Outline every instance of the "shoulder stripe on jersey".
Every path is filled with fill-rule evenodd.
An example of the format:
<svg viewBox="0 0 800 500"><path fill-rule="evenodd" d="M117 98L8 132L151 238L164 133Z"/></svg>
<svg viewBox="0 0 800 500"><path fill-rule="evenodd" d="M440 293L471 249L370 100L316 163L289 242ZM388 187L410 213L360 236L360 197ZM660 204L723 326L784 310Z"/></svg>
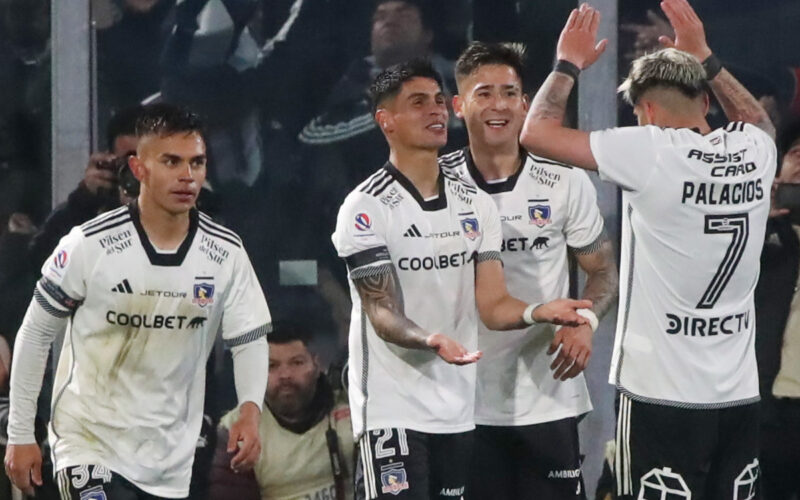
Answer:
<svg viewBox="0 0 800 500"><path fill-rule="evenodd" d="M370 185L366 187L363 191L367 194L374 194L375 190L392 182L393 178L389 172L385 172L385 175L378 177L374 178Z"/></svg>
<svg viewBox="0 0 800 500"><path fill-rule="evenodd" d="M266 323L254 329L230 339L226 339L224 342L225 346L229 348L240 346L257 340L268 335L268 334L272 329L271 323Z"/></svg>
<svg viewBox="0 0 800 500"><path fill-rule="evenodd" d="M60 318L64 318L70 316L72 311L67 310L63 310L53 307L45 297L39 291L36 287L33 294L34 298L39 305L49 314L55 317Z"/></svg>
<svg viewBox="0 0 800 500"><path fill-rule="evenodd" d="M446 166L451 168L456 166L463 162L465 158L464 151L462 150L458 150L456 151L439 157L438 159L440 166Z"/></svg>
<svg viewBox="0 0 800 500"><path fill-rule="evenodd" d="M739 121L733 121L735 122L731 122L727 125L726 125L724 129L728 132L742 131L744 130L745 122Z"/></svg>
<svg viewBox="0 0 800 500"><path fill-rule="evenodd" d="M740 125L739 131L744 131L744 128L746 124L745 122L741 122L741 127Z"/></svg>
<svg viewBox="0 0 800 500"><path fill-rule="evenodd" d="M237 247L241 248L241 244L237 241L224 234L219 233L215 230L207 225L204 221L200 220L199 223L198 228L211 236L216 237L223 240L228 242Z"/></svg>
<svg viewBox="0 0 800 500"><path fill-rule="evenodd" d="M535 162L553 165L565 168L572 169L573 167L567 164L560 162L544 158L528 153L528 156Z"/></svg>
<svg viewBox="0 0 800 500"><path fill-rule="evenodd" d="M210 217L202 212L198 212L202 221L203 220L210 227L222 233L230 236L240 242L241 242L241 238L233 231L220 224L216 222Z"/></svg>
<svg viewBox="0 0 800 500"><path fill-rule="evenodd" d="M71 311L76 309L81 303L81 301L72 298L60 287L46 277L42 277L37 284L36 289L46 293L49 296L58 304L66 309Z"/></svg>
<svg viewBox="0 0 800 500"><path fill-rule="evenodd" d="M393 183L394 179L391 175L389 178L379 186L375 187L370 194L374 196L378 196L383 193L384 190Z"/></svg>
<svg viewBox="0 0 800 500"><path fill-rule="evenodd" d="M389 173L383 169L380 170L368 178L363 184L363 187L359 190L362 192L369 192L375 185L379 183L389 175Z"/></svg>
<svg viewBox="0 0 800 500"><path fill-rule="evenodd" d="M101 225L112 220L129 215L127 208L123 206L124 210L120 209L115 210L111 212L104 214L81 225L81 227L84 231Z"/></svg>
<svg viewBox="0 0 800 500"><path fill-rule="evenodd" d="M98 233L103 232L116 227L126 224L131 221L131 217L127 217L120 220L109 221L108 223L101 226L88 229L84 229L84 235L88 237Z"/></svg>

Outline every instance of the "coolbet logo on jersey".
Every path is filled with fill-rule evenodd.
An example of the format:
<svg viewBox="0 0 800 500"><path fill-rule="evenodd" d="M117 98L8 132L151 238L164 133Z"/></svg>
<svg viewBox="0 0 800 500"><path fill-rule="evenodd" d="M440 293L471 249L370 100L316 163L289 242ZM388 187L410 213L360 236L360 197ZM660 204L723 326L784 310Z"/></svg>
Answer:
<svg viewBox="0 0 800 500"><path fill-rule="evenodd" d="M543 227L551 222L551 208L549 204L537 204L529 207L530 224L533 224L539 227Z"/></svg>
<svg viewBox="0 0 800 500"><path fill-rule="evenodd" d="M472 240L474 240L481 235L478 229L478 220L475 218L469 218L461 220L461 226L463 230L466 237Z"/></svg>
<svg viewBox="0 0 800 500"><path fill-rule="evenodd" d="M355 218L355 227L360 231L365 231L371 229L371 222L370 218L367 214L362 212L357 214Z"/></svg>
<svg viewBox="0 0 800 500"><path fill-rule="evenodd" d="M193 287L193 302L201 307L203 307L214 302L213 296L215 288L213 284L204 282L195 283ZM198 277L195 279L199 280L212 279L209 277Z"/></svg>

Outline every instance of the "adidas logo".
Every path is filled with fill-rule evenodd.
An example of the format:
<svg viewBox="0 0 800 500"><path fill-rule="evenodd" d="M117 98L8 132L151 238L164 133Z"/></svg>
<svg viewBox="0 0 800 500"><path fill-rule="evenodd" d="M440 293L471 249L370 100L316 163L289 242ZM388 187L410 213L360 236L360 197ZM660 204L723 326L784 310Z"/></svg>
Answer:
<svg viewBox="0 0 800 500"><path fill-rule="evenodd" d="M125 279L116 286L111 289L111 291L129 294L133 294L132 288L131 287L127 279Z"/></svg>
<svg viewBox="0 0 800 500"><path fill-rule="evenodd" d="M405 237L422 237L422 235L418 228L417 228L415 224L412 224L409 228L403 235Z"/></svg>

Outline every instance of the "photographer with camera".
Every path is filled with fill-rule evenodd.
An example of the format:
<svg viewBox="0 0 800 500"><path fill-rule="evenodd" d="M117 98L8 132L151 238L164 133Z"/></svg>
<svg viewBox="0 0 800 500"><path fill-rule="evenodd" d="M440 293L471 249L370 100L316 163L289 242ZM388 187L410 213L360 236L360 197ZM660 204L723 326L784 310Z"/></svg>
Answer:
<svg viewBox="0 0 800 500"><path fill-rule="evenodd" d="M800 121L785 129L780 138L779 147L782 154L774 191L774 200L761 259L761 273L755 293L756 327L756 351L759 373L761 401L761 450L759 459L763 476L764 499L773 500L789 499L800 493L796 478L800 472L800 295L797 291L800 282Z"/></svg>
<svg viewBox="0 0 800 500"><path fill-rule="evenodd" d="M79 225L95 217L99 214L114 209L138 196L138 185L127 166L127 158L129 154L135 153L138 140L135 135L135 126L137 118L142 110L141 105L120 110L109 121L107 131L107 145L109 152L101 152L92 154L87 165L84 178L78 186L68 197L67 201L54 209L49 215L40 231L35 234L30 244L30 261L38 265L48 257L63 236L67 234L74 226Z"/></svg>

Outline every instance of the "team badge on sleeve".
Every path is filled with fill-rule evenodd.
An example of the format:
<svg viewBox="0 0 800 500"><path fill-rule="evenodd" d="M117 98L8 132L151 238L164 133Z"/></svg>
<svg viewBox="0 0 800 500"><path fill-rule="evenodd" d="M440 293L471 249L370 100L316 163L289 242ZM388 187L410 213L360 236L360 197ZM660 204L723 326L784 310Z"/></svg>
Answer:
<svg viewBox="0 0 800 500"><path fill-rule="evenodd" d="M402 462L398 462L382 467L381 474L382 492L394 495L398 495L404 490L409 489L409 484L407 480L407 474Z"/></svg>
<svg viewBox="0 0 800 500"><path fill-rule="evenodd" d="M203 307L214 302L214 294L215 286L211 283L201 281L201 282L193 284L193 302L201 307ZM196 280L214 279L209 277L196 277Z"/></svg>
<svg viewBox="0 0 800 500"><path fill-rule="evenodd" d="M54 257L54 263L57 267L62 269L66 266L68 259L68 253L64 250L60 250Z"/></svg>
<svg viewBox="0 0 800 500"><path fill-rule="evenodd" d="M371 227L371 220L367 213L358 213L355 217L355 228L360 231L368 231Z"/></svg>
<svg viewBox="0 0 800 500"><path fill-rule="evenodd" d="M107 500L106 492L105 494L102 486L97 486L86 490L80 493L80 500Z"/></svg>
<svg viewBox="0 0 800 500"><path fill-rule="evenodd" d="M549 204L537 204L529 207L529 211L530 223L535 225L539 227L543 227L551 222L551 208Z"/></svg>
<svg viewBox="0 0 800 500"><path fill-rule="evenodd" d="M467 218L461 220L461 226L465 236L470 239L473 240L480 236L478 221L476 218Z"/></svg>

